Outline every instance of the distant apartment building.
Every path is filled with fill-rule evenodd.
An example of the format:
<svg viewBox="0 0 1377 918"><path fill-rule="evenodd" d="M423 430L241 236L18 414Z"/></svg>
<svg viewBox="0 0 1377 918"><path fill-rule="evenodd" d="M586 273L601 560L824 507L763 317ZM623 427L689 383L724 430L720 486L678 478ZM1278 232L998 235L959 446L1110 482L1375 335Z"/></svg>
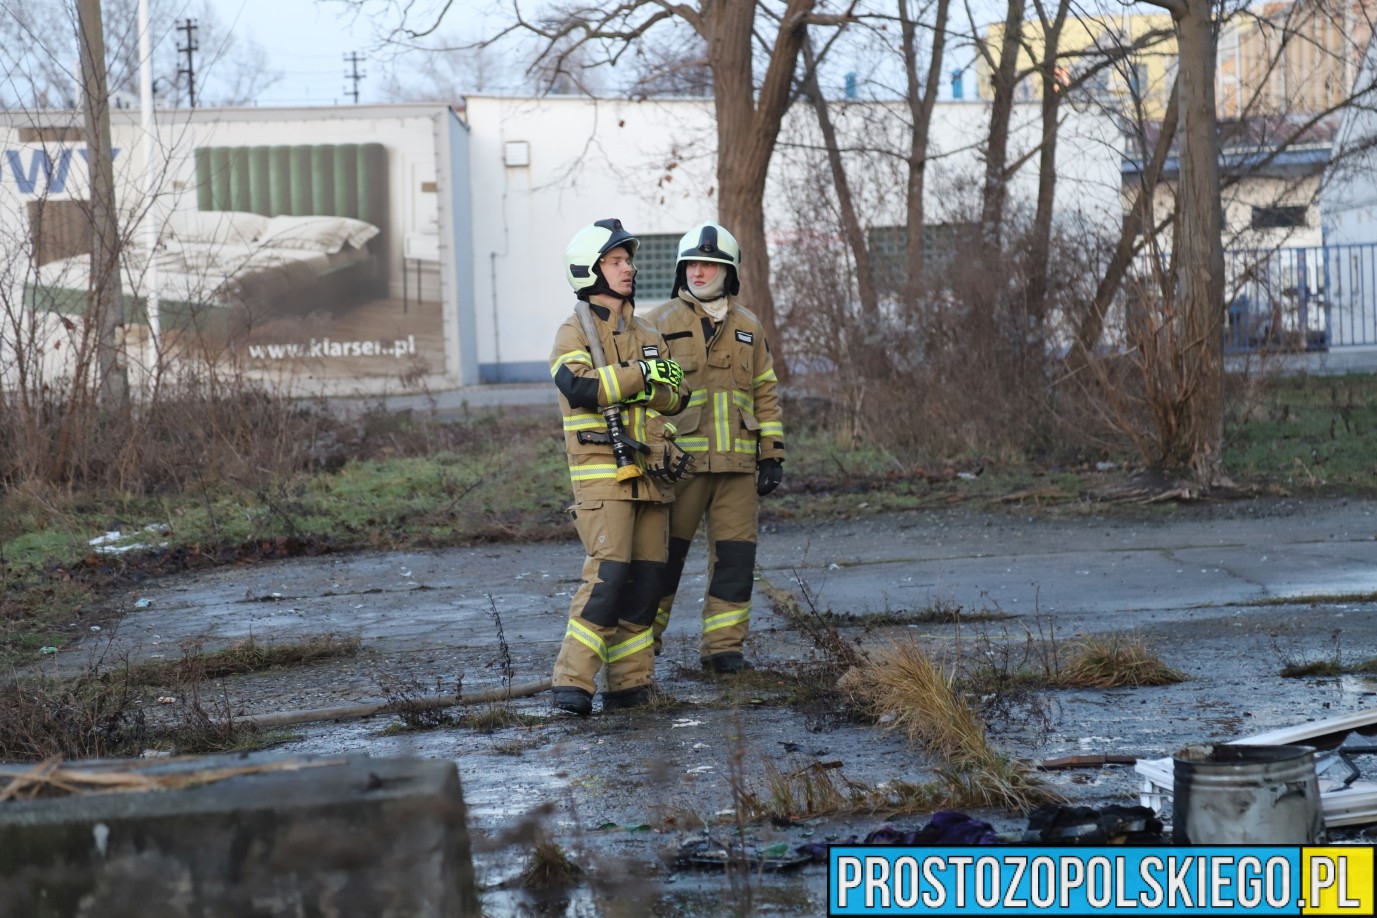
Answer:
<svg viewBox="0 0 1377 918"><path fill-rule="evenodd" d="M1290 114L1312 115L1335 109L1349 93L1372 31L1372 16L1377 13L1377 0L1351 0L1345 4L1326 0L1297 0L1253 5L1236 11L1222 26L1217 48L1216 89L1218 117L1226 120ZM1127 14L1068 18L1060 35L1058 78L1072 103L1109 105L1126 115L1154 122L1163 116L1178 66L1172 18L1167 13ZM1024 102L1041 97L1041 82L1028 49L1045 48L1044 29L1035 21L1024 24L1025 47L1020 51L1018 98ZM986 100L992 97L992 74L987 61L977 61L978 95ZM1002 22L987 28L988 47L996 54L1003 34Z"/></svg>

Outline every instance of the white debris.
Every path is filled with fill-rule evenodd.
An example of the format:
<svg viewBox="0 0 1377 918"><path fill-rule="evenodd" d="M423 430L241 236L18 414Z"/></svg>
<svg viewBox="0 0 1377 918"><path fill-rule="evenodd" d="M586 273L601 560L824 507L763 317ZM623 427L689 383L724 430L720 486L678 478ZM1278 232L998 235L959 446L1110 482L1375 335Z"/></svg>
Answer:
<svg viewBox="0 0 1377 918"><path fill-rule="evenodd" d="M671 726L672 729L693 727L702 725L703 721L685 718L675 721Z"/></svg>

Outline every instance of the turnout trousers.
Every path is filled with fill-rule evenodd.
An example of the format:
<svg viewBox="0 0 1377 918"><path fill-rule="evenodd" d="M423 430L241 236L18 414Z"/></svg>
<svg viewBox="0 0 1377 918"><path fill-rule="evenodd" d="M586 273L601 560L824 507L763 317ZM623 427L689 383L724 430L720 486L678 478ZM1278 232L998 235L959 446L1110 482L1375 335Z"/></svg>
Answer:
<svg viewBox="0 0 1377 918"><path fill-rule="evenodd" d="M741 652L748 633L756 550L758 503L755 474L747 472L700 473L676 486L674 503L670 504L669 551L664 594L660 599L654 623L655 651L659 651L664 631L669 622L689 548L702 519L706 516L708 552L707 588L702 611L700 658L704 660L723 652Z"/></svg>
<svg viewBox="0 0 1377 918"><path fill-rule="evenodd" d="M574 505L576 529L586 553L581 582L572 600L567 628L552 674L553 688L573 686L595 694L597 672L606 665L608 692L621 692L650 684L653 674L653 635L651 629L666 567L668 504L622 500L590 500Z"/></svg>

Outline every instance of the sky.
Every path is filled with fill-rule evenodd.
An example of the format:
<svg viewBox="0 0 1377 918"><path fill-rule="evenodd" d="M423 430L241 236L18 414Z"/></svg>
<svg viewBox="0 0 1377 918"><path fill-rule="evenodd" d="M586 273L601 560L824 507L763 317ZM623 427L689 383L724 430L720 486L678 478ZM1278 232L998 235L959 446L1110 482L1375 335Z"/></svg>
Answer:
<svg viewBox="0 0 1377 918"><path fill-rule="evenodd" d="M377 54L374 24L338 0L216 0L216 13L238 36L253 39L267 54L269 68L282 74L282 78L258 96L258 105L286 106L352 104L351 81L345 74L352 67L344 58L354 52L363 58L357 67L364 76L358 85L360 103L385 101L384 87L389 64ZM470 38L477 37L477 30L496 27L498 3L493 0L454 0L446 21L446 32L453 36L453 27L463 28ZM439 0L417 0L405 4L414 10L433 9ZM523 0L522 9L529 14L546 0ZM978 9L991 6L991 0L977 0L969 5ZM405 56L399 64L405 74ZM500 88L500 78L490 88ZM419 52L410 52L415 60Z"/></svg>
<svg viewBox="0 0 1377 918"><path fill-rule="evenodd" d="M355 52L365 57L373 40L370 24L363 20L351 21L341 4L319 4L311 0L221 0L216 10L226 23L235 22L235 34L253 38L267 52L270 68L282 72L282 79L259 96L259 105L312 105L351 104L354 98L348 94L353 82L344 75L352 66L345 61L345 56ZM359 102L378 101L378 69L365 60L358 67L365 75L359 84Z"/></svg>

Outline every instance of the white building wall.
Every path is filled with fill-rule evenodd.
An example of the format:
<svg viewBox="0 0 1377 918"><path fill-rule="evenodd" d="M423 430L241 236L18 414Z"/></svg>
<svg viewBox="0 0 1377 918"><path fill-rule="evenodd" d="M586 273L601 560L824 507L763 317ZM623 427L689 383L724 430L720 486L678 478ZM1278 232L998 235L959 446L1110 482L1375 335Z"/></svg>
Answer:
<svg viewBox="0 0 1377 918"><path fill-rule="evenodd" d="M565 244L580 227L600 218L617 217L635 234L680 234L699 221L716 219L716 128L711 100L592 100L579 97L516 98L473 96L466 99L466 119L471 131L475 295L478 357L484 381L548 380L548 357L555 330L571 311L573 297L564 278L562 259ZM1121 222L1119 136L1111 118L1069 111L1060 138L1057 200L1060 217L1111 230ZM902 226L905 182L900 156L907 155L907 110L898 104L849 103L833 106L839 133L874 152L847 157L868 226ZM988 121L988 105L975 102L939 103L934 115L926 206L928 223L967 220L983 167L980 153ZM798 197L812 170L826 167L813 110L800 104L786 118L766 191L766 228L772 249L788 244L796 231ZM1038 106L1017 105L1011 129L1010 162L1017 160L1041 142ZM1036 193L1038 160L1034 155L1011 180L1011 207L1031 210ZM641 290L641 303L657 303L669 292ZM509 154L526 157L526 165L508 165Z"/></svg>

